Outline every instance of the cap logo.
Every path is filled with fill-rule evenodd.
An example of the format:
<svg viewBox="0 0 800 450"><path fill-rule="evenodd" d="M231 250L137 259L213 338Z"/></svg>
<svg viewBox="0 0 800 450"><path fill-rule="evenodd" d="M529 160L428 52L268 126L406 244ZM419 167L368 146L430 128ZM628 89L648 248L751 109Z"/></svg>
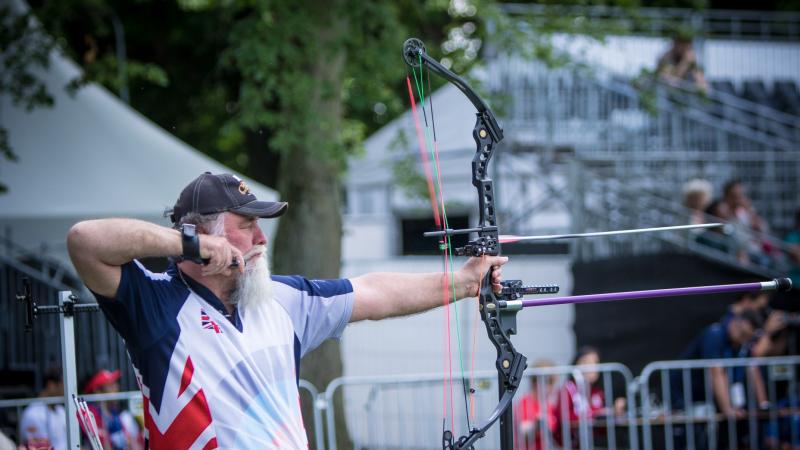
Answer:
<svg viewBox="0 0 800 450"><path fill-rule="evenodd" d="M249 186L244 182L246 181L241 181L238 187L240 194L245 195L250 194L250 190Z"/></svg>

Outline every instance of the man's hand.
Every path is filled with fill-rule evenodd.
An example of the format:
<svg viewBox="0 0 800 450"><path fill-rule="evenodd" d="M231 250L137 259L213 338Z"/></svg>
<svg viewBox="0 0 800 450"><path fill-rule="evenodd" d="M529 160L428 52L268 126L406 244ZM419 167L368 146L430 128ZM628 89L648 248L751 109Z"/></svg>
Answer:
<svg viewBox="0 0 800 450"><path fill-rule="evenodd" d="M770 312L764 326L764 331L769 334L777 333L786 327L786 312L778 310L774 310Z"/></svg>
<svg viewBox="0 0 800 450"><path fill-rule="evenodd" d="M226 276L230 276L233 272L231 265L233 261L237 262L238 266L234 268L243 274L245 267L245 262L241 251L235 247L224 237L204 234L199 235L200 252L201 258L210 260L202 269L202 276L208 276L220 274Z"/></svg>
<svg viewBox="0 0 800 450"><path fill-rule="evenodd" d="M502 271L501 266L508 261L508 257L496 256L485 256L483 257L471 257L462 267L459 271L456 278L460 283L456 286L459 291L459 298L470 297L475 297L479 295L479 289L487 272L491 268L492 272L491 281L493 291L497 293L501 292ZM463 291L460 290L463 286Z"/></svg>

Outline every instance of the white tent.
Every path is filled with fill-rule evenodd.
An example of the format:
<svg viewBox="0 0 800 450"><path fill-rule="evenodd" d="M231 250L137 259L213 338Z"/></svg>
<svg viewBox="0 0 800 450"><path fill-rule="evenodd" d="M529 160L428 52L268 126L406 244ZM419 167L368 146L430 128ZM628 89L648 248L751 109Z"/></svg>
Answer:
<svg viewBox="0 0 800 450"><path fill-rule="evenodd" d="M61 55L53 54L50 59L50 68L39 73L56 102L53 108L37 108L28 113L23 107L13 105L9 96L0 95L0 124L8 130L11 147L19 158L18 162L0 161L0 181L10 188L8 192L0 195L0 233L15 243L39 251L44 248L54 257L66 260L65 237L70 226L81 219L114 216L133 217L168 225L168 220L162 217L164 209L174 203L181 189L190 181L206 170L215 173L232 171L163 130L100 86L92 83L71 96L63 89L67 83L79 75L79 68ZM260 200L274 200L278 195L273 191L244 177ZM274 229L274 221L263 221L270 229Z"/></svg>

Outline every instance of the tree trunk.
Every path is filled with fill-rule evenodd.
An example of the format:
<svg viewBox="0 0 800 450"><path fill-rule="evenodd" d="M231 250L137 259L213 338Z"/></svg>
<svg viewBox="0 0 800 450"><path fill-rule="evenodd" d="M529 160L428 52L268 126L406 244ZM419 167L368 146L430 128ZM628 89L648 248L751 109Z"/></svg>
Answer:
<svg viewBox="0 0 800 450"><path fill-rule="evenodd" d="M315 59L309 62L309 69L314 80L305 107L314 114L315 120L304 121L306 130L302 130L303 142L281 156L278 186L282 199L289 202L288 212L281 218L276 235L273 266L276 274L301 274L309 278L336 278L340 276L341 262L342 213L341 188L341 155L345 148L321 152L319 146L331 147L332 143L340 142L339 134L343 120L343 101L341 97L346 57L345 49L339 43L346 28L343 17L331 17L338 7L321 2L324 7L311 12L315 17L310 19L321 25L313 28L315 35L308 36L309 42L314 42L317 50ZM329 340L302 359L300 375L323 392L333 378L342 377L343 371L339 341ZM329 409L327 413L334 413L338 449L347 449L353 446L346 428L343 405L338 396L334 410ZM313 429L310 425L313 415L308 405L304 405L303 415L309 431ZM312 447L316 445L312 434L308 440Z"/></svg>

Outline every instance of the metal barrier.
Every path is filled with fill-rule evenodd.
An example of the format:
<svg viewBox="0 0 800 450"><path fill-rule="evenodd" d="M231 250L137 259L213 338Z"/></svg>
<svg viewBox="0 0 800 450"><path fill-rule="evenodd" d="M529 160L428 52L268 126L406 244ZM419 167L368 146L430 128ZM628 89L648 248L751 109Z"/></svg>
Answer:
<svg viewBox="0 0 800 450"><path fill-rule="evenodd" d="M320 395L318 390L313 384L306 380L300 378L298 385L299 390L302 396L302 391L306 391L309 396L313 407L313 421L312 421L314 440L316 446L316 450L324 450L324 423L322 417L322 410L325 406L324 402L320 402ZM308 434L308 425L305 426ZM307 425L308 421L304 421Z"/></svg>
<svg viewBox="0 0 800 450"><path fill-rule="evenodd" d="M316 449L324 450L324 425L321 412L321 406L319 392L314 385L304 379L300 379L298 385L300 396L305 391L314 406L314 412L313 419L310 423L313 428L313 432ZM124 400L128 402L129 408L135 416L141 416L142 398L140 391L127 391L118 393L92 394L80 396L88 403L99 402L111 400ZM42 403L48 405L64 404L64 397L40 397L16 399L0 400L0 411L7 409L14 409L13 417L18 421L21 417L24 409L32 403ZM307 430L310 422L306 421Z"/></svg>
<svg viewBox="0 0 800 450"><path fill-rule="evenodd" d="M655 447L670 450L677 448L706 449L747 447L753 449L763 448L767 443L777 448L787 440L795 446L800 445L800 411L798 407L797 370L800 365L800 356L771 358L740 358L730 359L653 362L644 368L637 384L641 397L641 415L644 449L651 450L660 441L656 437L656 428L663 437L663 444ZM719 413L714 401L722 389L712 381L712 368L721 368L727 377L731 404L738 409L737 415L726 415ZM757 405L757 390L761 376L765 384L766 402Z"/></svg>
<svg viewBox="0 0 800 450"><path fill-rule="evenodd" d="M65 399L62 395L55 397L40 397L0 400L0 411L11 409L14 410L13 418L18 422L21 418L24 409L31 404L36 403L42 403L46 405L64 405ZM129 409L135 410L141 403L141 393L138 391L127 391L118 393L96 394L86 395L80 396L89 403L113 400L126 400L130 404ZM17 437L16 441L20 440L17 434L21 431L17 428L10 437ZM64 423L64 433L66 434L68 424Z"/></svg>
<svg viewBox="0 0 800 450"><path fill-rule="evenodd" d="M341 389L346 400L344 407L354 448L384 449L393 448L440 449L445 416L454 418L455 426L447 425L450 429L463 430L468 428L466 403L471 407L470 420L483 420L497 403L496 371L483 371L475 374L468 386L454 378L452 388L454 403L452 408L444 398L444 391L448 378L442 375L412 375L396 377L344 377L333 380L328 386L324 394L328 432L328 450L336 450L336 432L331 412L334 408L334 395ZM576 446L583 449L595 448L594 431L602 429L609 448L616 448L622 437L616 428L623 426L628 427L625 436L629 444L625 448L638 449L638 440L633 412L620 418L613 414L594 415L586 408L576 408L579 420L570 420L565 409L558 431L547 429L543 439L548 448L554 448L557 441L562 440L565 448ZM525 370L526 378L535 377L542 380L554 376L559 378L559 388L567 376L572 377L579 393L585 398L589 398L589 389L582 374L588 371L600 373L604 401L609 405L614 404L613 375L619 376L625 389L624 396L629 404L634 404L632 394L627 388L633 380L629 370L621 364L610 363L595 366L539 368ZM498 427L492 427L481 441L480 448L496 448L499 442ZM465 398L471 387L475 391L472 403ZM524 384L517 400L527 392ZM447 385L448 396L451 387Z"/></svg>

